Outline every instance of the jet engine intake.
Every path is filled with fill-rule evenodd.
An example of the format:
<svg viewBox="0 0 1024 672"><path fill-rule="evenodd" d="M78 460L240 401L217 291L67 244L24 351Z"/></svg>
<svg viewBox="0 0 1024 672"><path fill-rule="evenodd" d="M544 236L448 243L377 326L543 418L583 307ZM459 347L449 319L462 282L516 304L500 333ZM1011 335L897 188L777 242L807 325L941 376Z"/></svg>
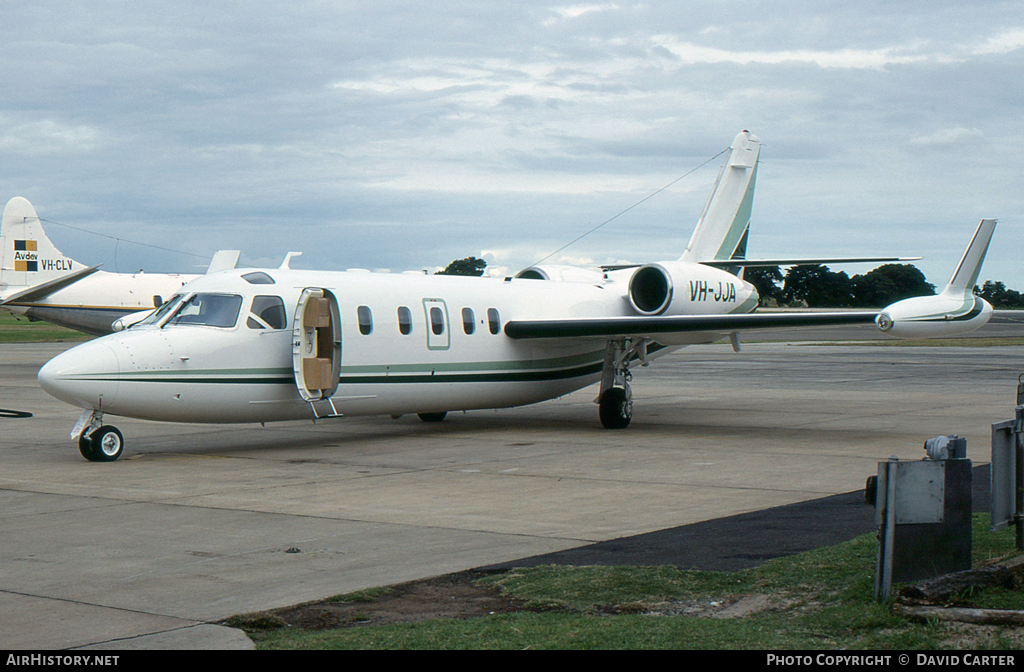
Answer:
<svg viewBox="0 0 1024 672"><path fill-rule="evenodd" d="M532 266L517 273L514 277L518 279L530 279L560 282L577 282L593 284L603 283L606 279L604 273L595 270L567 265L548 264Z"/></svg>
<svg viewBox="0 0 1024 672"><path fill-rule="evenodd" d="M662 266L658 264L646 264L637 269L633 274L629 282L628 296L633 308L638 312L644 315L659 315L665 312L671 303L673 295L673 284L671 274Z"/></svg>
<svg viewBox="0 0 1024 672"><path fill-rule="evenodd" d="M646 264L636 269L629 278L626 295L631 306L638 313L645 316L717 314L735 312L750 312L757 304L757 292L753 285L730 273L707 265L673 261Z"/></svg>

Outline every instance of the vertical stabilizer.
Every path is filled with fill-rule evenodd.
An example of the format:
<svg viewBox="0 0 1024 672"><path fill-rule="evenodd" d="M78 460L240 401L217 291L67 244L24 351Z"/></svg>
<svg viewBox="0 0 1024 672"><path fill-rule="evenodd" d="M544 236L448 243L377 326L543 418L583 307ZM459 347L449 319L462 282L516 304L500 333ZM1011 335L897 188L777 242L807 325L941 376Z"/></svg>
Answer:
<svg viewBox="0 0 1024 672"><path fill-rule="evenodd" d="M980 224L953 275L941 295L946 296L972 296L973 289L977 282L997 221L993 219L983 219Z"/></svg>
<svg viewBox="0 0 1024 672"><path fill-rule="evenodd" d="M745 130L737 135L731 146L725 163L716 181L714 188L680 261L696 262L745 258L747 237L751 215L759 152L761 144L757 137Z"/></svg>
<svg viewBox="0 0 1024 672"><path fill-rule="evenodd" d="M7 203L0 221L0 247L2 251L2 262L0 266L0 291L18 287L29 287L54 280L76 271L84 270L84 266L63 255L51 242L45 233L35 209L27 199L16 196Z"/></svg>

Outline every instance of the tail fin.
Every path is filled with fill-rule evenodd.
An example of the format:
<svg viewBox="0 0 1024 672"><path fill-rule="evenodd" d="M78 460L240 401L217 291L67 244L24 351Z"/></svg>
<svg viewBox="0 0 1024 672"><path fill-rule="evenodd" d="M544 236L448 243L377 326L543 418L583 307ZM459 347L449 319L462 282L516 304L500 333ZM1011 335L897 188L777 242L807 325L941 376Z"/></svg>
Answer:
<svg viewBox="0 0 1024 672"><path fill-rule="evenodd" d="M36 211L27 199L16 196L7 203L0 221L0 248L2 255L0 266L0 290L6 291L13 288L34 286L60 278L73 272L83 270L85 266L63 255L46 236Z"/></svg>
<svg viewBox="0 0 1024 672"><path fill-rule="evenodd" d="M680 260L692 262L719 261L745 258L748 233L751 215L759 152L761 144L757 137L744 130L733 141L726 161L716 181L710 198L704 209L687 247Z"/></svg>
<svg viewBox="0 0 1024 672"><path fill-rule="evenodd" d="M983 263L997 222L995 219L983 219L980 224L953 275L941 295L946 296L972 296L973 289L976 284Z"/></svg>

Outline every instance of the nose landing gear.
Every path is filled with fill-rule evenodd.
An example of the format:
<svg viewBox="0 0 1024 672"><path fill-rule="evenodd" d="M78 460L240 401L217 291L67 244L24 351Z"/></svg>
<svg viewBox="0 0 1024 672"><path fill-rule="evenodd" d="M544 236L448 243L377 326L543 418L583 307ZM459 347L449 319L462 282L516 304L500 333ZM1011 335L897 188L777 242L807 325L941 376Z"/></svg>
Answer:
<svg viewBox="0 0 1024 672"><path fill-rule="evenodd" d="M102 412L87 410L79 420L72 432L73 437L77 435L80 453L85 459L95 462L109 462L117 460L123 452L124 442L123 436L118 429L112 426L102 425Z"/></svg>

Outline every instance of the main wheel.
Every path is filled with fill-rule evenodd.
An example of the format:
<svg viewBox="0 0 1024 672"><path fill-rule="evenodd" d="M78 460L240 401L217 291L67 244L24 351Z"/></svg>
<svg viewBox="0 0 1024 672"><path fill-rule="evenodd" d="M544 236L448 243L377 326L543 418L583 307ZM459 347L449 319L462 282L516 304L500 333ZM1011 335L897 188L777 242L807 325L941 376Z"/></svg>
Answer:
<svg viewBox="0 0 1024 672"><path fill-rule="evenodd" d="M96 461L94 454L92 443L88 435L83 432L79 438L79 449L82 456L89 461Z"/></svg>
<svg viewBox="0 0 1024 672"><path fill-rule="evenodd" d="M418 416L423 422L431 423L435 423L440 422L444 420L448 412L438 412L436 413L419 413Z"/></svg>
<svg viewBox="0 0 1024 672"><path fill-rule="evenodd" d="M599 414L602 425L607 429L624 429L629 425L632 415L632 402L624 388L614 387L605 391L599 402Z"/></svg>
<svg viewBox="0 0 1024 672"><path fill-rule="evenodd" d="M79 440L80 451L85 458L91 461L110 462L118 459L123 452L124 442L122 434L114 426L102 426L87 436L83 435Z"/></svg>

